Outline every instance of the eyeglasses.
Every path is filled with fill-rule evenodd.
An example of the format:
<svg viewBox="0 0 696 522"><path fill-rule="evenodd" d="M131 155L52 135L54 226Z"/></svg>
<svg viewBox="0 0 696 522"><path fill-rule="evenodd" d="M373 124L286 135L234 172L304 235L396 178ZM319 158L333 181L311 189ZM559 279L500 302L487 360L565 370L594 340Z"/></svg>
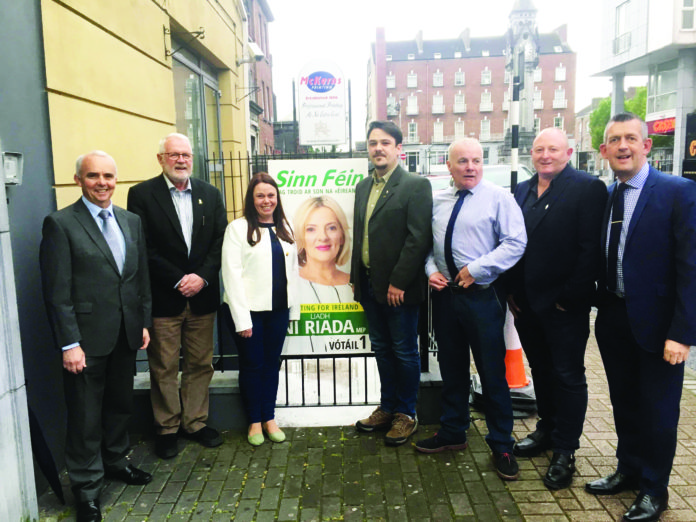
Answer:
<svg viewBox="0 0 696 522"><path fill-rule="evenodd" d="M192 159L193 155L188 153L184 153L173 152L169 153L163 153L168 159L173 160L177 160L180 158L185 161L188 161Z"/></svg>

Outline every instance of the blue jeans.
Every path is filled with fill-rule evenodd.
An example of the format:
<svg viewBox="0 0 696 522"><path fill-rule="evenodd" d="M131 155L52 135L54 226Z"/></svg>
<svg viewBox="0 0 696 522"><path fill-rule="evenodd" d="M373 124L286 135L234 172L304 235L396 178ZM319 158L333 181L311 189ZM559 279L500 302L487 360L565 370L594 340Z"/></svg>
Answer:
<svg viewBox="0 0 696 522"><path fill-rule="evenodd" d="M486 441L493 451L500 453L512 453L513 440L511 435L513 420L511 397L506 379L504 331L505 309L492 286L484 290L461 294L453 294L449 288L433 292L432 296L434 332L438 346L438 358L443 382L441 428L439 435L454 442L465 441L470 422L469 400L470 380L470 347L481 382L485 407L487 430Z"/></svg>
<svg viewBox="0 0 696 522"><path fill-rule="evenodd" d="M274 412L279 380L280 357L289 322L289 308L277 311L251 312L252 324L252 336L248 338L237 336L239 353L239 380L241 393L249 424L268 421L274 419Z"/></svg>
<svg viewBox="0 0 696 522"><path fill-rule="evenodd" d="M362 278L361 301L367 319L372 350L375 354L381 385L381 395L380 408L389 413L402 413L415 418L417 397L420 381L420 358L418 346L417 326L419 305L402 305L394 307L376 302L368 276Z"/></svg>

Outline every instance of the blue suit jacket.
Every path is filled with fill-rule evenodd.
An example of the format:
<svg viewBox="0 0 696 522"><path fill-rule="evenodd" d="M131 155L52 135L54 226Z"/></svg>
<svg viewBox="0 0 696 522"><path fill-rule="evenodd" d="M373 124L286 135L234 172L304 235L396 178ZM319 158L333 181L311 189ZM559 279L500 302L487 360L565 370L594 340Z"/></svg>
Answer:
<svg viewBox="0 0 696 522"><path fill-rule="evenodd" d="M688 345L696 345L696 183L681 177L666 175L650 167L649 175L642 190L628 229L623 259L623 275L626 304L631 330L638 344L648 352L662 352L667 338ZM605 210L602 233L602 248L604 263L601 273L600 288L606 290L606 242L611 196L616 185L610 187L610 198Z"/></svg>

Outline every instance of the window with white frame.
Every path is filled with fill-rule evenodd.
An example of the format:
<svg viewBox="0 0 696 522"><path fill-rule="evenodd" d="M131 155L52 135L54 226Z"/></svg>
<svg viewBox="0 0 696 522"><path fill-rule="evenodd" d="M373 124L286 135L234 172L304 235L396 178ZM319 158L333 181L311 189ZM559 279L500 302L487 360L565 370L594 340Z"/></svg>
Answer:
<svg viewBox="0 0 696 522"><path fill-rule="evenodd" d="M667 110L671 110L676 108L677 84L677 72L678 60L672 60L650 69L647 99L647 107L646 111L648 114L657 113Z"/></svg>
<svg viewBox="0 0 696 522"><path fill-rule="evenodd" d="M490 125L491 121L487 119L483 119L480 123L480 140L489 140L490 138Z"/></svg>
<svg viewBox="0 0 696 522"><path fill-rule="evenodd" d="M465 95L460 91L459 93L455 93L454 98L454 107L453 109L454 113L461 113L466 112Z"/></svg>
<svg viewBox="0 0 696 522"><path fill-rule="evenodd" d="M387 115L389 116L393 116L398 115L397 105L397 101L393 94L390 93L388 97L387 98Z"/></svg>
<svg viewBox="0 0 696 522"><path fill-rule="evenodd" d="M506 117L503 121L504 132L508 132L507 131L509 127L509 119L507 118Z"/></svg>
<svg viewBox="0 0 696 522"><path fill-rule="evenodd" d="M696 28L695 23L695 6L696 2L693 0L682 0L681 19L681 30L693 30Z"/></svg>
<svg viewBox="0 0 696 522"><path fill-rule="evenodd" d="M493 110L491 99L491 93L486 90L481 95L480 112L489 112Z"/></svg>
<svg viewBox="0 0 696 522"><path fill-rule="evenodd" d="M505 84L509 84L512 80L512 72L508 70L505 70L504 77L504 82Z"/></svg>
<svg viewBox="0 0 696 522"><path fill-rule="evenodd" d="M444 142L444 122L438 120L434 122L433 127L433 142L440 143Z"/></svg>
<svg viewBox="0 0 696 522"><path fill-rule="evenodd" d="M543 109L542 91L538 88L536 86L533 95L533 105L535 110L538 110Z"/></svg>
<svg viewBox="0 0 696 522"><path fill-rule="evenodd" d="M437 52L433 54L433 58L436 59L441 59L442 56L441 53Z"/></svg>
<svg viewBox="0 0 696 522"><path fill-rule="evenodd" d="M489 67L485 67L485 69L481 71L481 85L490 85L492 81L492 76L491 71L487 68Z"/></svg>
<svg viewBox="0 0 696 522"><path fill-rule="evenodd" d="M410 53L407 55L407 59L410 60L415 60L415 55L414 53Z"/></svg>
<svg viewBox="0 0 696 522"><path fill-rule="evenodd" d="M391 73L386 76L386 88L391 89L395 88L396 86L396 79L395 74Z"/></svg>
<svg viewBox="0 0 696 522"><path fill-rule="evenodd" d="M454 58L461 58L462 56L462 55L461 51L455 51L454 54Z"/></svg>
<svg viewBox="0 0 696 522"><path fill-rule="evenodd" d="M503 111L508 111L510 107L510 92L511 91L507 90L502 94L504 94L503 101Z"/></svg>
<svg viewBox="0 0 696 522"><path fill-rule="evenodd" d="M460 120L459 120L455 122L454 129L454 139L457 140L461 139L465 137L465 122Z"/></svg>
<svg viewBox="0 0 696 522"><path fill-rule="evenodd" d="M558 115L554 117L554 127L561 129L564 129L564 119L559 113Z"/></svg>
<svg viewBox="0 0 696 522"><path fill-rule="evenodd" d="M559 82L562 81L566 81L566 68L562 65L564 64L560 64L556 67L555 72L555 81Z"/></svg>
<svg viewBox="0 0 696 522"><path fill-rule="evenodd" d="M418 81L417 74L412 71L407 75L407 88L417 88L418 85Z"/></svg>
<svg viewBox="0 0 696 522"><path fill-rule="evenodd" d="M540 118L536 117L534 119L533 129L535 134L538 134L540 130L541 121Z"/></svg>
<svg viewBox="0 0 696 522"><path fill-rule="evenodd" d="M534 82L541 82L542 80L542 71L541 67L537 66L534 70Z"/></svg>
<svg viewBox="0 0 696 522"><path fill-rule="evenodd" d="M567 108L567 101L565 95L565 89L558 87L554 92L553 108Z"/></svg>
<svg viewBox="0 0 696 522"><path fill-rule="evenodd" d="M622 53L629 50L631 43L631 35L628 22L631 6L631 0L627 0L616 6L615 15L615 30L613 44L613 51L615 55Z"/></svg>
<svg viewBox="0 0 696 522"><path fill-rule="evenodd" d="M416 95L409 95L407 98L407 115L417 115L418 113L418 99Z"/></svg>
<svg viewBox="0 0 696 522"><path fill-rule="evenodd" d="M454 85L457 86L461 86L465 85L465 72L460 70L456 71L454 77Z"/></svg>
<svg viewBox="0 0 696 522"><path fill-rule="evenodd" d="M433 95L432 102L432 114L441 114L445 112L444 105L444 96L438 93Z"/></svg>
<svg viewBox="0 0 696 522"><path fill-rule="evenodd" d="M487 57L490 56L490 51L488 50L482 50L482 55L483 57Z"/></svg>
<svg viewBox="0 0 696 522"><path fill-rule="evenodd" d="M433 73L433 84L432 82L433 87L443 87L444 85L444 75L441 71L437 70L437 71Z"/></svg>
<svg viewBox="0 0 696 522"><path fill-rule="evenodd" d="M417 123L415 122L409 122L408 125L408 129L407 138L409 142L410 143L417 143L418 141L418 136Z"/></svg>

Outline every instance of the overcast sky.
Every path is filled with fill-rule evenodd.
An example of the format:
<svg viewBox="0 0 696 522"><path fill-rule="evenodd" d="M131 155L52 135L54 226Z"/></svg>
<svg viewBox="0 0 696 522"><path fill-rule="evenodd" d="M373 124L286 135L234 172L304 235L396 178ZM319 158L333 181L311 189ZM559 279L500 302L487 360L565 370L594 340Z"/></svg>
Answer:
<svg viewBox="0 0 696 522"><path fill-rule="evenodd" d="M510 13L515 0L372 0L267 0L275 20L269 26L270 47L273 60L273 88L277 98L277 120L290 120L292 116L292 80L307 62L325 58L339 65L347 79L351 79L353 112L353 140L360 140L365 125L366 75L370 46L375 41L376 27L384 27L387 41L414 39L417 31L422 30L424 39L455 39L466 27L470 28L471 37L499 36L504 34L508 27ZM575 110L578 111L591 103L592 98L609 96L611 85L608 79L590 78L599 68L600 35L603 28L601 17L601 0L570 2L554 0L533 0L537 13L537 25L540 33L548 33L567 23L568 44L577 54ZM626 77L626 86L637 84L635 80Z"/></svg>

